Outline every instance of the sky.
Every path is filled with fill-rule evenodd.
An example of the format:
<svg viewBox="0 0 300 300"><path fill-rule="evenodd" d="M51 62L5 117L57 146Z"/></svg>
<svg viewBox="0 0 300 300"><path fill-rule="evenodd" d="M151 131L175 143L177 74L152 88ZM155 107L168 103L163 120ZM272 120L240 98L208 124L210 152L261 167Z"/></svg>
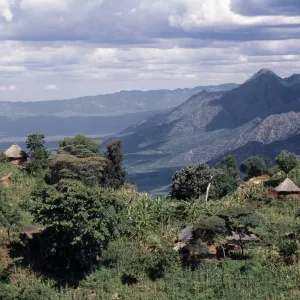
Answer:
<svg viewBox="0 0 300 300"><path fill-rule="evenodd" d="M294 73L300 73L300 0L99 0L0 0L0 101L28 101L64 99L82 96L117 92L121 90L132 90L171 89L233 82L241 83L261 68L269 68L284 78Z"/></svg>

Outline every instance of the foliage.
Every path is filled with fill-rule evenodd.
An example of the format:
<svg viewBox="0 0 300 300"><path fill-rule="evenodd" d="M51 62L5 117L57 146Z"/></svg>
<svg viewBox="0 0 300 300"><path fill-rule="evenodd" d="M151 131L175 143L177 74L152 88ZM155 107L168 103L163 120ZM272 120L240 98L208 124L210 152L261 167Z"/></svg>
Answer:
<svg viewBox="0 0 300 300"><path fill-rule="evenodd" d="M120 188L125 182L126 177L126 173L125 169L123 165L123 154L121 150L121 141L119 140L117 141L113 141L109 143L106 149L105 156L107 159L107 163L104 171L105 175L103 178L103 186L116 189Z"/></svg>
<svg viewBox="0 0 300 300"><path fill-rule="evenodd" d="M287 151L282 151L280 155L276 158L276 162L278 166L280 169L281 170L287 174L285 175L289 175L289 173L298 165L298 161L296 156L294 154Z"/></svg>
<svg viewBox="0 0 300 300"><path fill-rule="evenodd" d="M48 161L49 153L46 148L45 145L45 134L35 133L33 134L28 135L27 139L25 143L27 148L29 149L29 153L31 160L27 165L26 168L27 171L32 174L37 173L41 171L46 169L48 165Z"/></svg>
<svg viewBox="0 0 300 300"><path fill-rule="evenodd" d="M250 157L241 164L241 171L246 174L250 177L255 177L263 175L266 173L268 168L266 163L264 159L258 156L252 156L254 157Z"/></svg>
<svg viewBox="0 0 300 300"><path fill-rule="evenodd" d="M219 199L224 197L234 191L235 191L238 186L238 181L236 177L232 177L230 174L225 171L221 169L217 169L212 171L213 177L211 190L209 195L211 200L212 199Z"/></svg>
<svg viewBox="0 0 300 300"><path fill-rule="evenodd" d="M285 263L288 264L292 264L296 262L296 258L299 257L299 250L300 250L299 246L298 241L294 239L284 238L279 242L279 252L282 257L283 257Z"/></svg>
<svg viewBox="0 0 300 300"><path fill-rule="evenodd" d="M174 174L173 178L173 182L171 192L171 196L172 198L180 200L203 199L205 194L206 194L209 183L211 182L211 188L209 192L209 199L219 199L225 196L229 193L233 191L237 188L237 179L229 175L235 173L229 166L225 167L226 162L225 161L222 168L215 169L211 169L205 164L198 164L200 165L186 167L179 171Z"/></svg>
<svg viewBox="0 0 300 300"><path fill-rule="evenodd" d="M235 189L237 182L237 169L232 158L227 158L215 169L210 169L205 165L188 168L177 177L182 193L199 193L196 199L186 201L154 196L138 193L134 187L124 183L118 190L99 187L103 182L102 176L108 156L102 157L96 153L88 157L77 157L66 152L50 157L49 186L41 177L31 176L18 168L5 163L0 163L0 177L12 173L7 186L1 187L0 200L0 233L6 233L4 226L11 226L17 234L9 249L6 244L0 244L2 263L0 270L0 299L47 299L51 300L88 299L175 299L246 299L298 299L300 268L299 261L300 220L299 216L300 206L299 201L268 199L269 188L261 184ZM225 238L233 234L241 237L237 242L245 256L241 255L240 250L233 250L231 254L225 253L226 258L216 260L212 250L222 246ZM17 238L21 224L43 227L44 231L30 240L19 243ZM193 227L193 244L178 243L180 230L187 227ZM216 200L207 202L199 201L207 189L206 177L213 176L210 198ZM250 242L243 240L243 236L253 234L260 239L250 247L246 247ZM295 167L288 175L296 182L300 177L299 168ZM275 179L284 177L284 173L274 169ZM188 260L183 261L184 251L189 251ZM180 254L173 249L179 245ZM27 209L33 214L33 220ZM13 211L18 214L16 220ZM80 286L74 288L75 283Z"/></svg>
<svg viewBox="0 0 300 300"><path fill-rule="evenodd" d="M5 190L0 190L0 226L6 228L9 240L12 232L15 228L16 229L20 228L22 219L18 206L13 203L11 203Z"/></svg>
<svg viewBox="0 0 300 300"><path fill-rule="evenodd" d="M238 179L240 176L240 172L237 161L236 160L232 155L229 156L224 158L216 167L216 169L220 169L224 171L229 176L235 179Z"/></svg>
<svg viewBox="0 0 300 300"><path fill-rule="evenodd" d="M96 261L97 257L109 242L126 230L126 225L124 228L124 205L117 199L115 194L98 188L89 188L79 182L73 181L61 181L58 185L54 186L43 187L35 192L36 204L32 212L36 222L45 226L45 229L41 237L43 248L43 254L45 261L48 261L50 269L60 271L60 270L69 271L82 270L91 271Z"/></svg>
<svg viewBox="0 0 300 300"><path fill-rule="evenodd" d="M81 158L73 155L65 154L59 154L57 155L52 155L49 160L49 170L48 179L49 183L54 184L58 183L61 179L79 180L89 186L96 186L102 184L105 165L106 165L106 161L103 157L96 156Z"/></svg>
<svg viewBox="0 0 300 300"><path fill-rule="evenodd" d="M175 199L181 200L198 199L202 197L206 192L207 187L211 179L211 175L209 169L209 167L205 164L198 164L200 165L186 167L181 170L176 172L173 177L173 182L171 190L171 197Z"/></svg>
<svg viewBox="0 0 300 300"><path fill-rule="evenodd" d="M0 152L0 163L6 163L8 160L6 156L3 152Z"/></svg>
<svg viewBox="0 0 300 300"><path fill-rule="evenodd" d="M35 152L36 150L45 148L45 138L46 138L44 134L40 133L32 133L34 134L29 134L25 143L27 150L28 148L30 152L29 153L31 154Z"/></svg>
<svg viewBox="0 0 300 300"><path fill-rule="evenodd" d="M99 156L100 154L99 147L100 149L100 142L93 139L85 136L81 134L79 134L72 138L69 137L65 138L59 142L59 146L58 153L67 153L78 157L83 158L94 156Z"/></svg>

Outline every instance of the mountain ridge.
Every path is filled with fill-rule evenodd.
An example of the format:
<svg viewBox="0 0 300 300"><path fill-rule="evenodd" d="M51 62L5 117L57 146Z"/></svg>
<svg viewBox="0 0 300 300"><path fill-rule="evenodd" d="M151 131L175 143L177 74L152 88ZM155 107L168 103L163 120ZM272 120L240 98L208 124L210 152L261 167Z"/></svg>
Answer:
<svg viewBox="0 0 300 300"><path fill-rule="evenodd" d="M48 115L61 117L84 116L106 116L119 115L138 112L157 110L171 109L184 102L193 95L204 89L212 90L227 90L237 86L236 84L223 84L214 86L199 86L194 88L190 88L170 90L158 90L140 91L136 90L132 91L123 91L111 94L81 97L72 99L28 102L16 102L0 101L0 116L13 117L35 116L42 115Z"/></svg>
<svg viewBox="0 0 300 300"><path fill-rule="evenodd" d="M130 172L138 173L148 171L158 172L166 168L179 168L187 165L211 161L219 158L225 153L230 153L250 143L261 143L265 145L286 140L300 133L300 79L300 75L293 75L283 79L270 70L262 69L248 80L233 90L220 92L201 92L193 96L185 102L166 113L155 116L144 122L124 131L120 137L124 143L125 156ZM164 182L164 186L170 183L171 177L168 182ZM138 157L138 161L134 161L134 156Z"/></svg>

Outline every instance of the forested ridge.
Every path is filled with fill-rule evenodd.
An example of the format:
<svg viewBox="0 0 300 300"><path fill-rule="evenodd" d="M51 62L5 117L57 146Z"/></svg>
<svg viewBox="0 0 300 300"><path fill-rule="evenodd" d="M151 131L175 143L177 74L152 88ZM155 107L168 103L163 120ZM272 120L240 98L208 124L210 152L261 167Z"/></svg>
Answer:
<svg viewBox="0 0 300 300"><path fill-rule="evenodd" d="M201 163L184 168L173 175L171 191L168 196L153 196L138 192L134 186L128 183L123 163L122 142L117 140L109 142L104 152L99 151L100 143L83 135L62 139L56 152L50 154L45 146L45 134L35 133L28 136L26 144L29 161L21 167L9 164L5 153L0 155L0 299L33 299L152 299L299 299L300 295L300 244L300 199L289 194L282 198L275 193L275 187L287 179L300 186L300 165L298 157L284 150L274 161L256 156L248 158L239 166L234 156L227 156L213 168Z"/></svg>

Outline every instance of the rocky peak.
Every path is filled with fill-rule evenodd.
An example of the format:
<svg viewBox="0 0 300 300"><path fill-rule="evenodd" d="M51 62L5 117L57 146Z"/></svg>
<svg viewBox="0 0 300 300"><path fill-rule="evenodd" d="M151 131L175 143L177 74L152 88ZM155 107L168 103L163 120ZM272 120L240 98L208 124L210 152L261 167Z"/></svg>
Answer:
<svg viewBox="0 0 300 300"><path fill-rule="evenodd" d="M264 68L262 69L256 73L245 82L257 81L256 80L265 78L272 79L277 79L281 80L281 78L271 70L269 69L264 69Z"/></svg>

